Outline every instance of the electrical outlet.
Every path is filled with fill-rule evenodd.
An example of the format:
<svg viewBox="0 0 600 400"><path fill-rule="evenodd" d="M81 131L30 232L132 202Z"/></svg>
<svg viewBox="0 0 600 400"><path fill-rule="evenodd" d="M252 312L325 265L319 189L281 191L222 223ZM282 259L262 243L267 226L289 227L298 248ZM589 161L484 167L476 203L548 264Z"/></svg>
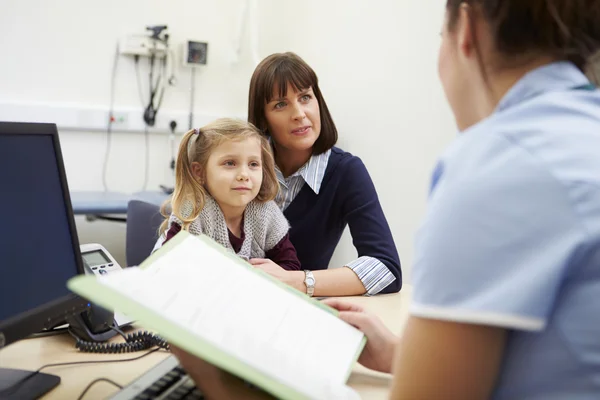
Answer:
<svg viewBox="0 0 600 400"><path fill-rule="evenodd" d="M129 114L126 112L113 111L111 120L112 124L112 128L115 129L127 129L129 125Z"/></svg>
<svg viewBox="0 0 600 400"><path fill-rule="evenodd" d="M147 36L131 35L120 40L119 45L119 53L123 55L149 57L153 54L162 57L167 54L167 47L165 43Z"/></svg>

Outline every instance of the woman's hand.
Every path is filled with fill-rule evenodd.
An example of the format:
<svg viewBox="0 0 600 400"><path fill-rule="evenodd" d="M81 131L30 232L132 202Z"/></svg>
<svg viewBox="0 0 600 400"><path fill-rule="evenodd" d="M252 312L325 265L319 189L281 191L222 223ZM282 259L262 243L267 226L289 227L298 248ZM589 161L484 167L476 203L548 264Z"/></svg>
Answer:
<svg viewBox="0 0 600 400"><path fill-rule="evenodd" d="M338 310L340 319L341 319L363 332L367 338L367 342L365 347L358 360L359 363L368 368L382 372L391 373L393 359L394 349L399 340L383 323L378 317L367 312L361 307L347 302L334 299L324 299L323 303Z"/></svg>
<svg viewBox="0 0 600 400"><path fill-rule="evenodd" d="M303 283L304 273L303 271L287 271L280 266L269 259L254 258L249 260L250 264L284 283L301 291L306 292L306 289Z"/></svg>

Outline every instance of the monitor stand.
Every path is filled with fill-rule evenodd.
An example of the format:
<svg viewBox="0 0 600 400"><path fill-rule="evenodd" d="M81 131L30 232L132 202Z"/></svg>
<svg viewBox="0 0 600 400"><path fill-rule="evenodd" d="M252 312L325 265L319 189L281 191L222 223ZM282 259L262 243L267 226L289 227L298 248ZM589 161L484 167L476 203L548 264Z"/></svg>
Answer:
<svg viewBox="0 0 600 400"><path fill-rule="evenodd" d="M57 386L60 382L60 377L54 375L43 373L36 373L33 371L29 371L14 369L0 368L0 399L5 400L32 400L37 399Z"/></svg>

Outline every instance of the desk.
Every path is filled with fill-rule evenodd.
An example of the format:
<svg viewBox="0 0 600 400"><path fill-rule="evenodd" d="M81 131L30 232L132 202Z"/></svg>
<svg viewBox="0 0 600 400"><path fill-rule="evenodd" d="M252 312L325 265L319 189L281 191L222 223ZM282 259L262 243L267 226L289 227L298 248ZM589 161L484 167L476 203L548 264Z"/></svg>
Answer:
<svg viewBox="0 0 600 400"><path fill-rule="evenodd" d="M68 334L43 338L22 340L0 351L0 367L34 370L46 364L79 361L94 361L132 358L142 354L141 352L128 354L110 355L79 353L74 347L74 341ZM139 360L119 363L77 365L51 368L41 371L61 376L61 384L44 396L43 400L60 399L76 399L90 382L99 377L106 377L124 386L133 380L169 355L167 352L158 351ZM353 297L344 299L353 302L380 316L385 324L394 332L401 332L407 317L411 293L411 287L406 284L401 293L368 297ZM389 375L368 370L360 365L356 365L347 383L361 394L362 399L387 399L391 380ZM117 389L107 383L102 382L94 385L83 399L101 399L113 394Z"/></svg>
<svg viewBox="0 0 600 400"><path fill-rule="evenodd" d="M125 222L125 218L105 217L108 214L127 214L129 200L141 200L153 204L160 205L169 197L166 193L159 191L149 191L137 192L132 194L120 192L86 191L74 191L70 193L72 206L74 214L84 214L88 216L88 220L101 219L105 219Z"/></svg>

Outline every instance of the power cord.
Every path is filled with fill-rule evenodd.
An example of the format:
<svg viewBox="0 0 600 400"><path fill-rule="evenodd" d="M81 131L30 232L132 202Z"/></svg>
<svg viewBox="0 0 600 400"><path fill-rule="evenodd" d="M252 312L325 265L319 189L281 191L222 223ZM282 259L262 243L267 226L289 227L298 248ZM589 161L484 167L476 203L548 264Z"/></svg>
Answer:
<svg viewBox="0 0 600 400"><path fill-rule="evenodd" d="M94 384L101 382L106 382L111 384L115 386L120 389L124 388L123 387L123 386L107 378L98 378L90 383L84 390L80 396L79 395L78 400L82 400L85 395L91 388Z"/></svg>
<svg viewBox="0 0 600 400"><path fill-rule="evenodd" d="M145 357L157 351L161 350L161 348L156 348L151 350L140 356L135 357L126 359L105 360L91 361L85 361L71 362L61 363L47 364L39 368L17 382L10 387L0 391L0 399L4 397L12 394L25 382L38 374L43 370L49 368L63 366L75 365L88 364L111 363L125 362L134 361Z"/></svg>

